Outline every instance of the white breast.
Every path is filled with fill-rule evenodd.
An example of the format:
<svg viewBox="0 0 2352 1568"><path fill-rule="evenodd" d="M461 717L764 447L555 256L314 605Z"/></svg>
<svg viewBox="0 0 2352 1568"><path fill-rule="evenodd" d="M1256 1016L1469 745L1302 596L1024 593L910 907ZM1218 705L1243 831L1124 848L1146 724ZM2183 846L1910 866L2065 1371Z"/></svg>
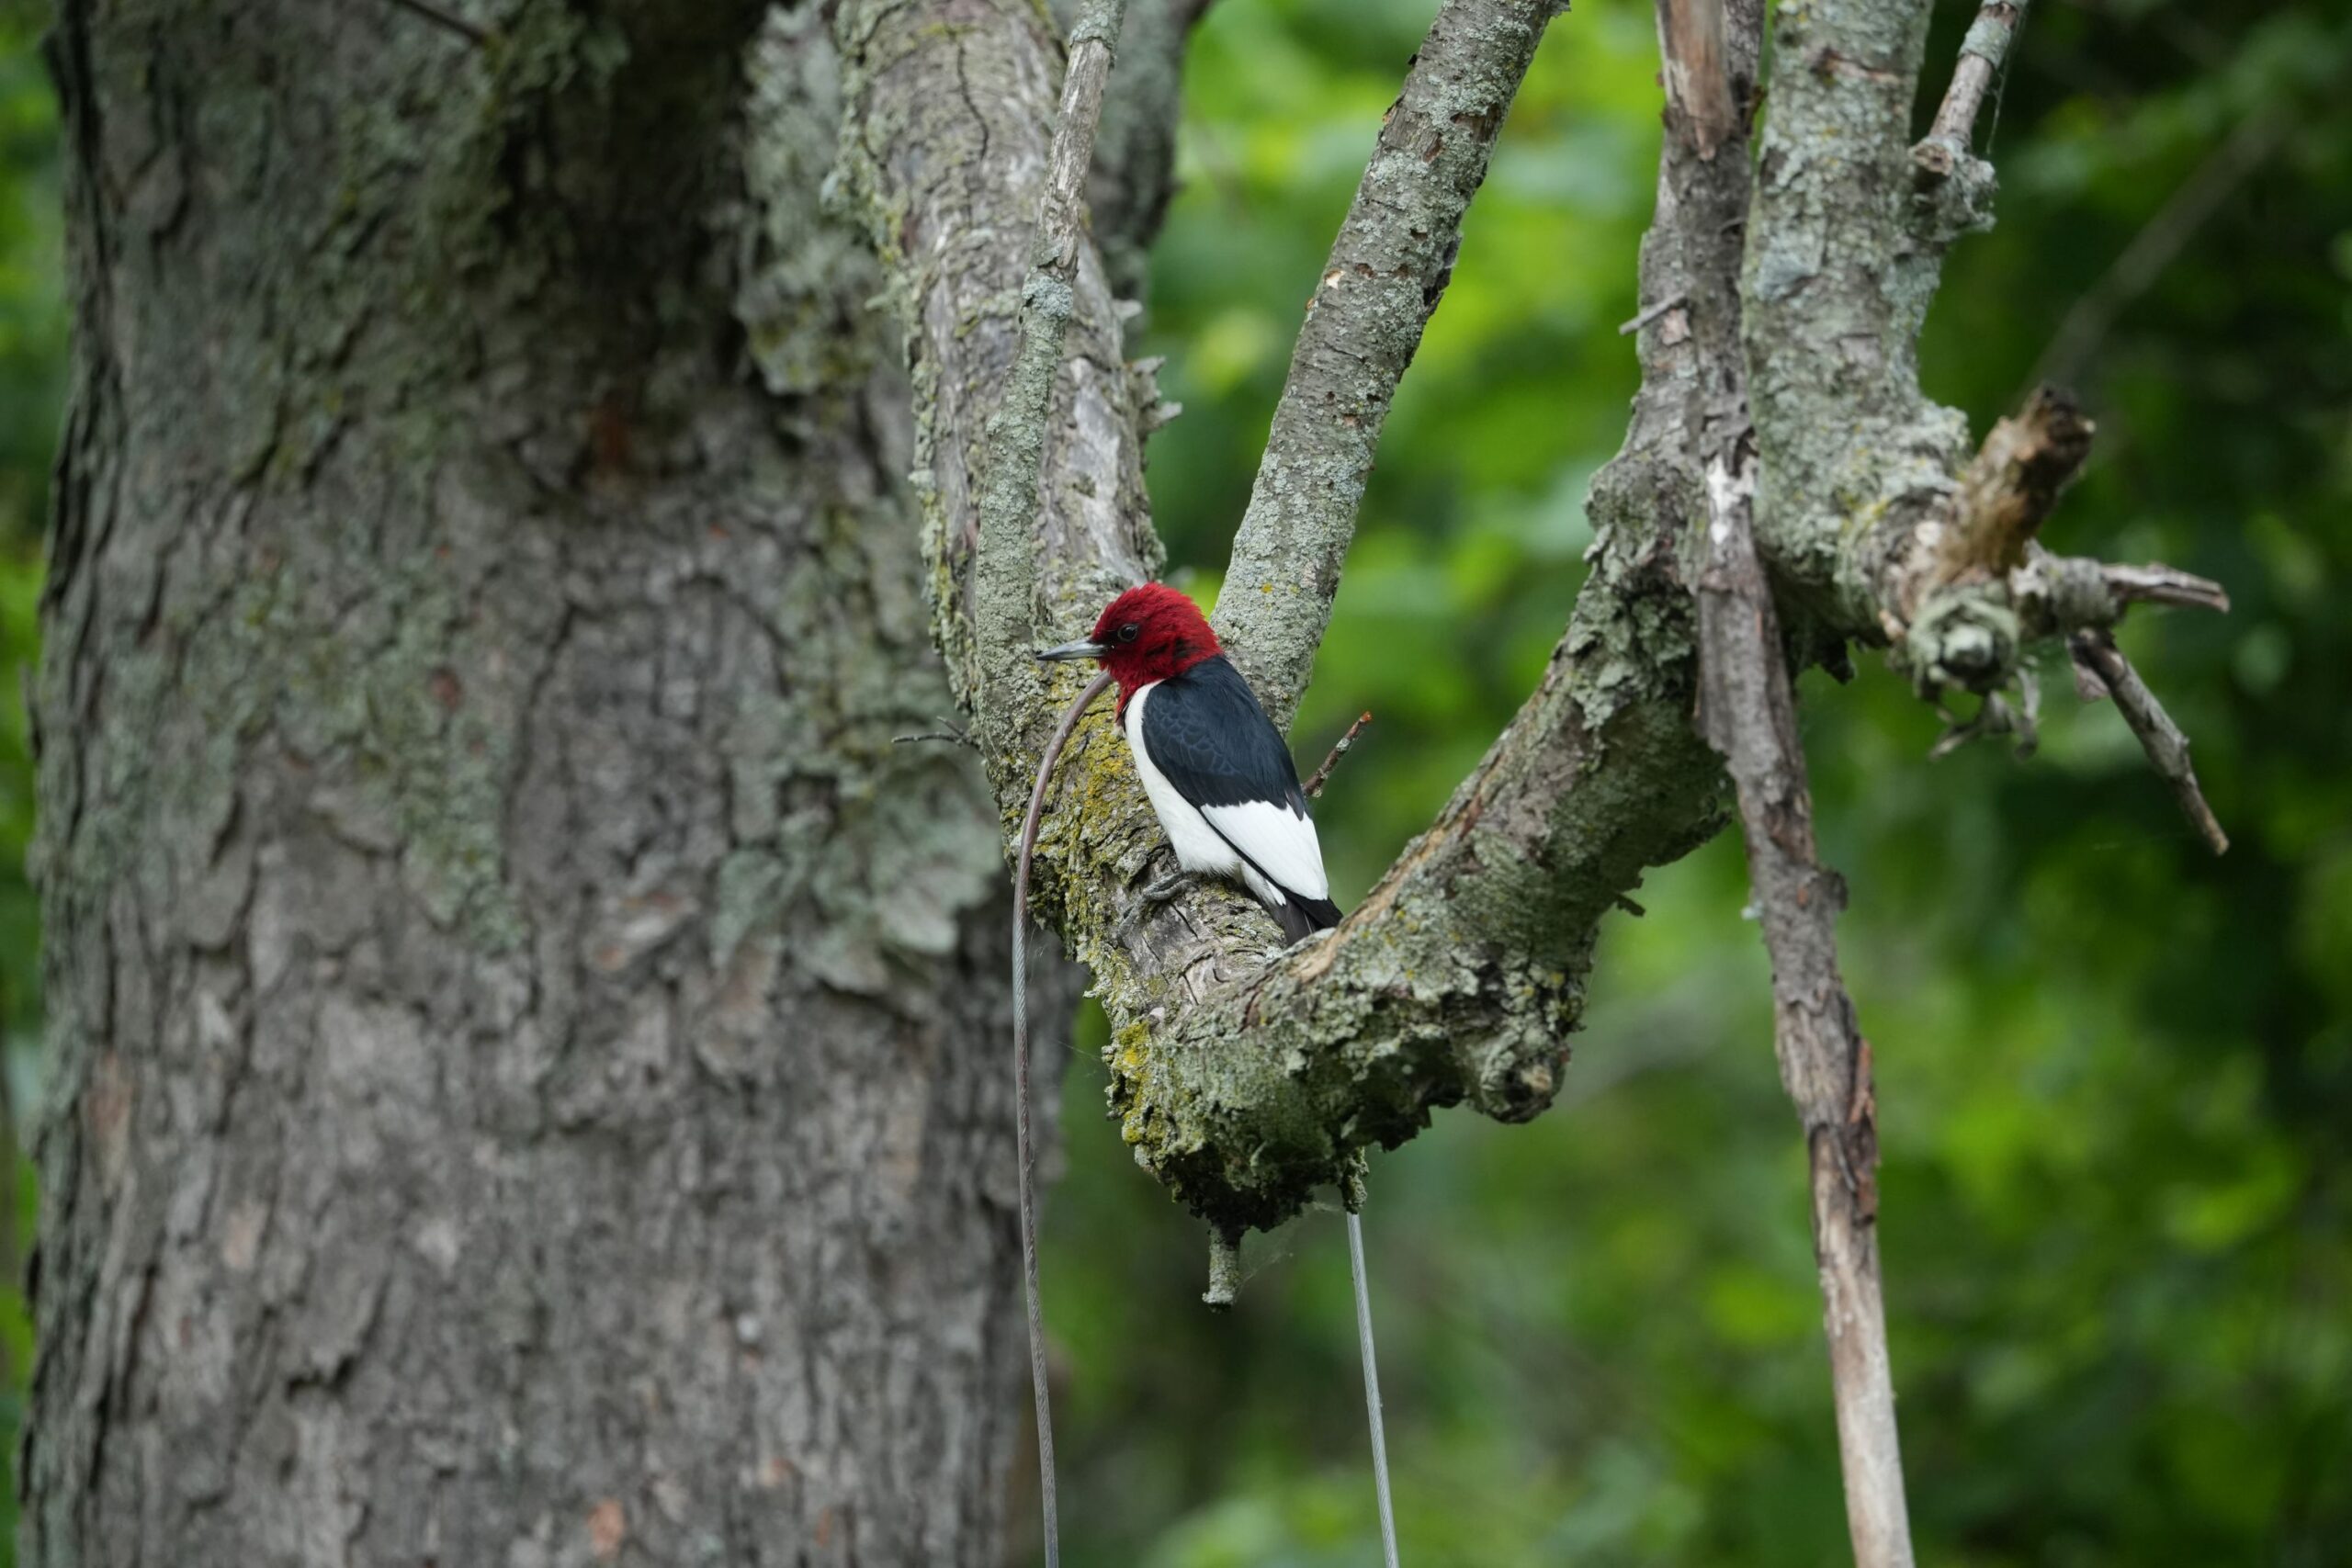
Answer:
<svg viewBox="0 0 2352 1568"><path fill-rule="evenodd" d="M1137 687L1129 699L1122 726L1144 788L1181 864L1185 870L1236 876L1244 869L1240 857L1152 762L1139 738L1147 703L1159 682Z"/></svg>
<svg viewBox="0 0 2352 1568"><path fill-rule="evenodd" d="M1128 701L1122 727L1144 787L1182 867L1190 871L1237 877L1269 906L1289 903L1284 887L1268 880L1250 862L1255 860L1306 897L1328 898L1328 885L1311 823L1270 802L1211 807L1208 816L1186 799L1152 762L1140 739L1146 705L1158 682L1136 688ZM1235 849L1237 842L1249 852L1248 859Z"/></svg>

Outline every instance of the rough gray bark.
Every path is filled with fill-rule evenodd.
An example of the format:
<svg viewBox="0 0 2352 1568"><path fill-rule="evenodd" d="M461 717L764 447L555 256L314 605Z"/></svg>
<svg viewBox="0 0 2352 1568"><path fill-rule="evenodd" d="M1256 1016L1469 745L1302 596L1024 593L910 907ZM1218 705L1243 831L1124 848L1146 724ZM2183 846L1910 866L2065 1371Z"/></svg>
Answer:
<svg viewBox="0 0 2352 1568"><path fill-rule="evenodd" d="M1037 502L1057 369L1069 332L1080 250L1080 228L1111 62L1127 10L1126 0L1082 0L1068 37L1069 51L1023 299L1018 352L989 423L994 462L980 494L978 603L983 612L1004 619L1008 604L1019 605L1009 625L983 624L978 639L983 659L1025 659L1026 589L1034 575L1032 525ZM1041 1501L1042 1541L1046 1568L1059 1568L1057 1483L1038 1255L1035 1145L1030 1111L1032 1058L1026 989L1027 895L1035 834L1048 772L1084 707L1108 682L1099 672L1061 721L1041 761L1021 832L1012 915L1013 954L1012 1000L1018 1175L1017 1207ZM1014 592L992 591L990 581L1011 577Z"/></svg>
<svg viewBox="0 0 2352 1568"><path fill-rule="evenodd" d="M55 1107L42 1140L38 1362L24 1466L26 1562L34 1565L997 1563L1020 1384L1004 886L988 786L960 748L891 746L950 701L922 598L906 387L860 237L816 219L840 124L836 58L815 13L730 6L522 6L486 50L399 9L277 0L100 6L68 0L53 51L68 110L76 352L37 701Z"/></svg>

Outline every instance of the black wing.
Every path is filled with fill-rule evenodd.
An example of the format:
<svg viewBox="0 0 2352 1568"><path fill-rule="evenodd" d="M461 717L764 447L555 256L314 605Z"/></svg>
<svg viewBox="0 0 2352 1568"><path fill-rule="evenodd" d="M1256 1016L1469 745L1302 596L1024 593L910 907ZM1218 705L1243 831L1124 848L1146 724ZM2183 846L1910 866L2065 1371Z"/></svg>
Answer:
<svg viewBox="0 0 2352 1568"><path fill-rule="evenodd" d="M1154 764L1189 802L1201 808L1258 801L1285 805L1302 818L1308 812L1288 748L1238 671L1220 654L1154 686L1143 716L1143 738Z"/></svg>
<svg viewBox="0 0 2352 1568"><path fill-rule="evenodd" d="M1338 923L1341 913L1328 895L1328 883L1307 805L1286 745L1238 671L1220 656L1154 685L1143 713L1141 739L1154 766L1257 874L1285 894L1288 901L1269 906L1292 942Z"/></svg>

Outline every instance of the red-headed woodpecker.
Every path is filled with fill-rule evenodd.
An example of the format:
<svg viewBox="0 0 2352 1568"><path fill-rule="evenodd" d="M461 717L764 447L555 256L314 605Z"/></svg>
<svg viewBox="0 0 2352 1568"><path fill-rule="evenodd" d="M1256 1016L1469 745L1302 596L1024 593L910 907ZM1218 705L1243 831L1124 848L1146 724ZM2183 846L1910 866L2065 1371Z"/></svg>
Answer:
<svg viewBox="0 0 2352 1568"><path fill-rule="evenodd" d="M1038 652L1041 660L1097 659L1118 685L1118 716L1148 798L1184 872L1237 877L1266 906L1293 942L1340 922L1340 911L1331 900L1315 828L1289 750L1245 681L1223 655L1214 632L1188 596L1163 584L1150 583L1124 592L1103 611L1090 637Z"/></svg>

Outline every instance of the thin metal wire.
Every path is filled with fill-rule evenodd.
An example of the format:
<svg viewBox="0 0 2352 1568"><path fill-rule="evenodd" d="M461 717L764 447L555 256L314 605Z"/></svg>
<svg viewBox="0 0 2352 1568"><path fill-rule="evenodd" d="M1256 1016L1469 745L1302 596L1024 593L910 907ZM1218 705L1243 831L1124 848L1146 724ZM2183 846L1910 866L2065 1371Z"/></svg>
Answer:
<svg viewBox="0 0 2352 1568"><path fill-rule="evenodd" d="M1058 1568L1057 1494L1038 1264L1026 973L1027 904L1030 873L1044 799L1052 770L1082 713L1108 685L1113 678L1106 672L1096 675L1067 710L1041 759L1022 832L1014 888L1012 950L1019 1219L1023 1267L1028 1338L1037 1435L1045 1558L1047 1568Z"/></svg>
<svg viewBox="0 0 2352 1568"><path fill-rule="evenodd" d="M1398 1568L1399 1557L1396 1534L1370 1304L1370 1296L1360 1213L1351 1206L1346 1215L1361 1359L1365 1391L1384 1558L1386 1568Z"/></svg>

